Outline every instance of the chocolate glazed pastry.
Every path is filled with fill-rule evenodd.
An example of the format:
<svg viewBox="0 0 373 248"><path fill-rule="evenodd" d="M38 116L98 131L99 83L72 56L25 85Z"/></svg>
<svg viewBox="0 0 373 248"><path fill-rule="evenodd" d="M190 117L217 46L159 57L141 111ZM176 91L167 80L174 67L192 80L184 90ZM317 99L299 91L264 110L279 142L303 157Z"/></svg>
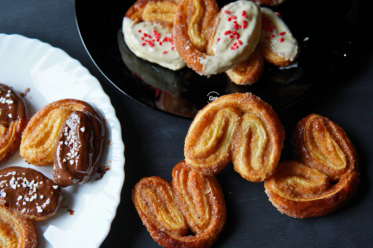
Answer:
<svg viewBox="0 0 373 248"><path fill-rule="evenodd" d="M29 163L40 166L47 166L54 163L53 177L57 183L64 187L73 184L83 184L89 181L90 177L97 171L98 167L103 151L105 139L105 129L102 117L87 103L83 101L71 99L65 99L48 104L34 115L25 129L22 140L21 149L21 156Z"/></svg>
<svg viewBox="0 0 373 248"><path fill-rule="evenodd" d="M299 156L299 160L291 160L280 163L274 175L269 179L264 182L265 190L272 204L281 212L296 218L303 218L314 217L328 214L338 209L343 206L352 198L356 195L358 188L359 181L358 160L356 151L350 140L342 129L337 125L328 119L319 115L311 114L299 122L294 130L293 135L294 144Z"/></svg>
<svg viewBox="0 0 373 248"><path fill-rule="evenodd" d="M0 205L6 206L13 212L23 218L36 222L41 221L53 216L61 206L63 198L61 188L48 178L38 171L29 168L17 167L7 167L7 168L0 170Z"/></svg>
<svg viewBox="0 0 373 248"><path fill-rule="evenodd" d="M37 248L38 244L38 235L34 223L28 220L21 218L15 214L6 207L0 205L0 247L13 248Z"/></svg>
<svg viewBox="0 0 373 248"><path fill-rule="evenodd" d="M23 99L19 94L9 87L5 85L0 83L0 165L6 162L19 148L21 141L22 133L26 126L29 119L30 119L30 115L28 110Z"/></svg>

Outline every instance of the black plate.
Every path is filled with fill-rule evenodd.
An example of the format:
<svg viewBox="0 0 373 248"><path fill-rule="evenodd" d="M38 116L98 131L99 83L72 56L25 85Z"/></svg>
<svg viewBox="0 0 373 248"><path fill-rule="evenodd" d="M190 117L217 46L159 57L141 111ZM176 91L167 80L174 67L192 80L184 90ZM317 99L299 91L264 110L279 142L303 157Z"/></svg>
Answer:
<svg viewBox="0 0 373 248"><path fill-rule="evenodd" d="M143 104L150 107L163 110L170 113L187 117L192 117L202 108L215 97L226 94L237 92L251 92L269 103L277 110L285 108L296 102L312 89L326 81L328 76L343 57L356 27L357 17L357 0L300 1L288 0L280 6L271 9L280 12L299 44L301 52L297 60L298 66L290 69L283 69L267 64L262 77L258 82L251 86L240 86L233 84L225 74L214 75L208 78L200 76L190 69L186 68L175 72L140 59L130 52L125 44L121 30L123 17L128 9L135 1L131 0L121 1L76 0L75 5L77 25L83 42L94 63L110 82L114 84L120 91ZM220 7L232 1L217 1Z"/></svg>

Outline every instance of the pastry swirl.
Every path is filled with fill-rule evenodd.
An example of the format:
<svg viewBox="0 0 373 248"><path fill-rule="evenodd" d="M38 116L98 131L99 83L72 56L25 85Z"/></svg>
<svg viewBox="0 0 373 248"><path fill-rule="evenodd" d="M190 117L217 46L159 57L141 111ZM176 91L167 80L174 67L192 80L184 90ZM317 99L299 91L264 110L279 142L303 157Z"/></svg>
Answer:
<svg viewBox="0 0 373 248"><path fill-rule="evenodd" d="M0 165L5 163L19 148L21 141L22 133L26 126L30 116L28 109L24 101L20 95L11 88L6 85L0 83Z"/></svg>
<svg viewBox="0 0 373 248"><path fill-rule="evenodd" d="M359 181L358 163L357 154L351 142L343 130L337 125L328 119L319 115L311 114L299 122L293 132L293 141L300 160L291 160L280 163L274 175L265 181L265 190L271 202L279 211L292 217L301 218L305 218L319 216L328 214L338 209L347 203L357 192Z"/></svg>
<svg viewBox="0 0 373 248"><path fill-rule="evenodd" d="M224 226L226 218L226 209L223 195L219 184L215 177L204 176L191 170L185 166L185 160L175 166L172 173L173 177L172 186L165 180L155 176L141 179L135 186L132 196L133 201L138 212L144 224L147 228L154 240L163 247L209 247L214 243ZM187 236L189 228L195 235L193 236Z"/></svg>
<svg viewBox="0 0 373 248"><path fill-rule="evenodd" d="M331 180L338 180L340 176L349 171L350 172L357 169L357 156L356 151L352 143L342 128L327 118L316 114L311 114L300 121L295 128L292 134L295 148L297 152L298 157L308 165L320 171L329 176Z"/></svg>
<svg viewBox="0 0 373 248"><path fill-rule="evenodd" d="M23 133L20 152L25 161L37 166L48 166L54 164L53 174L57 184L63 186L67 186L73 184L81 184L86 183L97 170L103 152L105 137L105 131L103 119L89 104L83 101L72 99L65 99L48 104L36 113L31 119ZM83 159L86 162L82 163Z"/></svg>
<svg viewBox="0 0 373 248"><path fill-rule="evenodd" d="M34 248L38 247L38 235L36 229L34 225L31 221L21 218L15 214L6 207L0 205L0 247L13 248Z"/></svg>
<svg viewBox="0 0 373 248"><path fill-rule="evenodd" d="M188 165L194 170L206 175L214 175L218 173L231 161L233 161L234 169L244 178L250 181L256 182L261 181L271 176L275 169L279 160L284 139L284 129L277 115L273 110L271 106L255 96L249 93L243 94L238 93L222 96L209 104L198 113L190 127L185 140L184 154Z"/></svg>
<svg viewBox="0 0 373 248"><path fill-rule="evenodd" d="M177 50L188 66L201 75L209 75L221 73L234 67L241 62L247 59L254 50L260 38L261 13L258 5L249 1L237 1L224 6L220 12L215 0L184 0L179 5L176 15L174 29L175 45Z"/></svg>

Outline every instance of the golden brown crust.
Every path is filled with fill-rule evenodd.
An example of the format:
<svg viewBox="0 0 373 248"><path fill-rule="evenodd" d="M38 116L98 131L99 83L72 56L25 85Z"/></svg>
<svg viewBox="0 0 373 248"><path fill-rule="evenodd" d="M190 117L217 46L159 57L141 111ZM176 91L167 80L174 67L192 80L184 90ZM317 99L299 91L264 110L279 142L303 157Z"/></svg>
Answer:
<svg viewBox="0 0 373 248"><path fill-rule="evenodd" d="M174 35L175 45L176 49L188 65L191 68L200 74L203 74L203 66L200 61L200 58L206 58L206 49L209 41L212 37L212 35L217 24L216 21L216 17L218 16L219 10L218 6L215 0L184 0L179 4L175 20Z"/></svg>
<svg viewBox="0 0 373 248"><path fill-rule="evenodd" d="M329 183L328 177L322 173L305 165L300 161L293 160L280 163L276 171L275 175L265 181L265 191L273 205L281 212L295 218L306 218L320 216L328 214L342 207L352 198L356 195L359 182L359 173L355 171L347 172L340 178L338 183L333 185Z"/></svg>
<svg viewBox="0 0 373 248"><path fill-rule="evenodd" d="M0 103L3 108L11 108L16 110L14 112L18 113L16 118L11 118L11 121L8 121L8 116L5 116L6 120L1 116L0 123L0 165L4 164L7 160L11 158L13 154L17 152L19 149L21 142L22 133L26 126L30 118L29 110L22 97L16 92L10 88L6 85L0 83L0 91L1 97L4 101L4 102ZM12 99L13 104L5 104L5 94L10 95L6 99ZM0 108L0 115L5 115L7 111L3 111L3 114ZM11 93L6 92L11 89ZM23 106L16 106L21 105Z"/></svg>
<svg viewBox="0 0 373 248"><path fill-rule="evenodd" d="M144 224L147 228L154 240L163 247L186 247L190 248L205 247L209 247L214 243L224 226L226 218L226 209L223 195L219 184L215 177L211 177L203 176L185 167L185 161L182 161L173 168L173 178L172 187L167 181L155 176L143 179L136 184L132 194L132 199L137 210ZM192 230L196 234L187 236L188 229Z"/></svg>
<svg viewBox="0 0 373 248"><path fill-rule="evenodd" d="M327 118L316 114L312 114L299 121L293 132L292 136L294 144L298 157L308 165L320 171L329 176L332 180L336 180L347 171L351 172L356 169L358 162L357 153L352 143L342 128Z"/></svg>
<svg viewBox="0 0 373 248"><path fill-rule="evenodd" d="M292 217L301 218L315 217L328 214L340 208L356 195L359 182L358 162L357 153L353 145L342 128L325 117L315 114L311 114L298 122L292 134L294 145L300 160L291 160L280 163L274 175L265 181L265 190L271 202L279 211Z"/></svg>
<svg viewBox="0 0 373 248"><path fill-rule="evenodd" d="M234 168L242 177L250 181L256 182L261 181L271 176L275 169L279 160L284 139L284 129L277 115L270 105L250 93L242 94L238 93L223 96L209 104L198 113L190 127L186 138L184 152L187 164L194 170L206 175L214 175L218 173L233 159Z"/></svg>
<svg viewBox="0 0 373 248"><path fill-rule="evenodd" d="M38 235L34 224L30 221L19 217L7 208L0 205L0 247L13 248L36 248L38 245Z"/></svg>
<svg viewBox="0 0 373 248"><path fill-rule="evenodd" d="M56 147L61 128L68 116L74 111L88 111L97 119L101 120L103 123L101 116L87 103L83 101L72 99L64 99L48 104L38 111L30 120L23 133L20 151L20 153L26 162L38 166L48 166L53 164L53 161Z"/></svg>
<svg viewBox="0 0 373 248"><path fill-rule="evenodd" d="M137 23L143 21L153 22L161 24L161 25L171 31L173 27L175 17L177 8L179 1L177 0L138 0L127 12L125 16L133 20Z"/></svg>
<svg viewBox="0 0 373 248"><path fill-rule="evenodd" d="M259 80L262 75L264 67L264 61L262 56L258 48L257 47L247 60L243 61L240 63L235 67L227 71L226 72L226 73L229 77L235 84L242 85L251 85Z"/></svg>

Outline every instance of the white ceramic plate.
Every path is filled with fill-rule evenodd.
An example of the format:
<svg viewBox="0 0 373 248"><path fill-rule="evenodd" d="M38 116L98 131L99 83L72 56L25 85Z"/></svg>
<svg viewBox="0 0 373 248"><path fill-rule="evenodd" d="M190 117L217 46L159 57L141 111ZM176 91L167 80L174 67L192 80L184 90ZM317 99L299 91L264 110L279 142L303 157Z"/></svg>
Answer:
<svg viewBox="0 0 373 248"><path fill-rule="evenodd" d="M68 208L61 208L55 216L43 222L36 224L39 235L40 247L80 247L99 247L109 232L111 223L115 216L120 199L121 190L124 182L124 146L121 135L121 127L109 98L104 92L98 80L89 73L77 60L73 59L61 49L55 48L48 44L35 39L31 39L18 35L10 35L0 34L0 82L10 86L19 93L25 92L26 88L31 88L25 98L27 104L32 115L48 103L65 98L73 98L83 100L89 103L97 109L106 121L107 141L100 165L110 166L110 170L104 175L103 179L95 181L99 174L94 175L89 183L81 186L70 186L63 191ZM8 162L1 167L14 166L30 167L37 170L52 179L52 167L38 167L25 163L19 154L15 154ZM75 213L71 216L67 209L72 209Z"/></svg>

